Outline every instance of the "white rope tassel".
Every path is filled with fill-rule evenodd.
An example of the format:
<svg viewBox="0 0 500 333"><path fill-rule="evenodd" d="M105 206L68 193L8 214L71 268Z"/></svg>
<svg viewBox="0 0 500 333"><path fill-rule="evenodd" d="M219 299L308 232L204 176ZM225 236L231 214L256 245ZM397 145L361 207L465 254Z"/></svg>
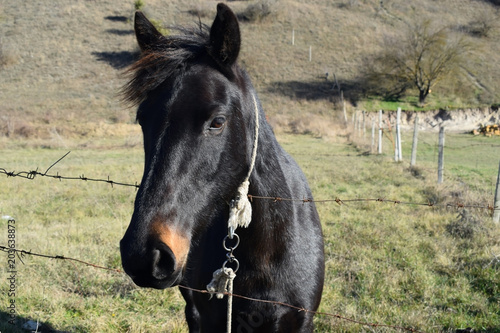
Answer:
<svg viewBox="0 0 500 333"><path fill-rule="evenodd" d="M237 191L238 193L238 198L230 208L230 215L228 221L228 227L234 230L239 226L244 227L248 227L251 221L252 215L252 209L251 204L248 198L249 181L245 180L240 186Z"/></svg>
<svg viewBox="0 0 500 333"><path fill-rule="evenodd" d="M254 141L250 165L248 173L244 181L237 190L238 194L234 205L230 209L230 213L228 221L228 227L234 231L238 226L247 228L251 221L252 215L252 209L251 204L248 198L249 183L249 179L254 167L257 153L259 129L259 112L255 95L252 95L255 109L255 128Z"/></svg>

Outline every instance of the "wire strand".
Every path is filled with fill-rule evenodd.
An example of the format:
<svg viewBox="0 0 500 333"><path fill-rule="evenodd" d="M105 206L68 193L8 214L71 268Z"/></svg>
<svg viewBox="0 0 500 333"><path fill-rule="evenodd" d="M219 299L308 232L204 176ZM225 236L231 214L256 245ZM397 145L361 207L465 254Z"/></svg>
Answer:
<svg viewBox="0 0 500 333"><path fill-rule="evenodd" d="M368 327L383 327L417 333L425 333L413 328L393 325L373 323L360 321L337 314L330 313L310 310L292 305L284 302L259 299L242 295L231 293L233 292L222 292L222 294L229 296L254 302L270 304L282 306L297 310L299 312L305 312L314 315L331 317ZM30 256L34 256L46 259L66 260L72 262L78 263L95 268L121 274L125 274L125 272L117 268L111 268L90 263L82 260L61 255L50 255L17 249L12 249L6 246L0 245L0 251L7 253L11 252L15 252L23 258L27 255ZM210 294L210 292L206 290L198 289L182 285L178 285L178 287L202 294Z"/></svg>

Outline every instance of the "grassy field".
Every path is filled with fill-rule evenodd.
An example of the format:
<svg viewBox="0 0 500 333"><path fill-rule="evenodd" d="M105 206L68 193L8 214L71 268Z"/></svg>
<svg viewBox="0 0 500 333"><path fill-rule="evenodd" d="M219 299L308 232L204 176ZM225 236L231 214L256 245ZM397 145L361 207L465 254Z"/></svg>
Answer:
<svg viewBox="0 0 500 333"><path fill-rule="evenodd" d="M349 202L341 206L333 202L317 204L325 233L327 278L320 310L364 322L408 327L427 332L451 332L469 327L479 332L500 332L500 263L494 256L500 254L500 228L493 226L488 210L474 209L464 210L374 202ZM279 140L305 170L316 199L334 199L381 198L419 203L423 202L481 204L492 203L492 185L495 181L498 164L498 149L490 146L499 142L489 138L473 138L463 135L449 135L447 140L445 184L436 186L435 160L437 135L423 133L421 137L418 173L409 172L407 163L393 163L390 152L380 156L366 154L363 143L351 144L339 138L333 141L306 136L280 135ZM125 274L106 271L71 262L25 256L17 259L16 304L18 323L15 329L7 323L8 290L7 275L7 254L0 256L0 332L25 332L19 327L29 319L62 332L187 332L183 314L183 301L176 289L160 291L136 288ZM119 242L129 222L133 206L135 189L99 183L78 181L61 181L39 177L30 180L0 176L0 214L13 216L16 221L16 248L51 255L62 255L113 268L120 268ZM70 149L70 154L49 171L66 176L83 176L135 183L141 179L143 152L138 138L128 136L89 143L76 141L67 147L46 148L21 142L1 140L2 152L0 167L12 172L38 168L41 173ZM384 327L369 327L326 316L316 316L316 332L392 332L397 330ZM0 245L6 244L8 233L6 220L0 220ZM410 139L405 137L404 144L406 157Z"/></svg>

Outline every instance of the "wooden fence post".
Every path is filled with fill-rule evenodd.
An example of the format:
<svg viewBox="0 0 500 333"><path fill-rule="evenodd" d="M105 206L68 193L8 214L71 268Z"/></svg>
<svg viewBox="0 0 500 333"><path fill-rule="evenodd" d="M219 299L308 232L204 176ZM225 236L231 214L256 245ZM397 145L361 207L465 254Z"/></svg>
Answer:
<svg viewBox="0 0 500 333"><path fill-rule="evenodd" d="M356 110L353 115L353 136L356 137L357 133L357 124L358 120L357 115L358 117L358 113Z"/></svg>
<svg viewBox="0 0 500 333"><path fill-rule="evenodd" d="M499 222L500 224L500 163L498 173L496 187L495 193L494 206L493 221L498 224Z"/></svg>
<svg viewBox="0 0 500 333"><path fill-rule="evenodd" d="M415 117L414 129L412 147L411 158L410 167L414 167L416 163L417 148L418 140L418 119L419 121L418 114Z"/></svg>
<svg viewBox="0 0 500 333"><path fill-rule="evenodd" d="M401 108L397 108L396 123L396 133L394 149L394 158L395 162L399 162L402 161L401 145L400 124L401 112Z"/></svg>
<svg viewBox="0 0 500 333"><path fill-rule="evenodd" d="M341 93L341 99L343 107L343 112L345 124L346 128L348 124L346 108L346 104L343 96L343 90L339 93Z"/></svg>
<svg viewBox="0 0 500 333"><path fill-rule="evenodd" d="M376 118L372 117L372 123L371 140L371 152L373 153L375 150L375 119Z"/></svg>
<svg viewBox="0 0 500 333"><path fill-rule="evenodd" d="M362 125L363 139L367 138L366 137L366 111L363 110L362 112L363 122L362 120Z"/></svg>
<svg viewBox="0 0 500 333"><path fill-rule="evenodd" d="M397 161L401 162L402 160L402 150L401 131L401 109L402 108L398 107L397 112L397 121L396 134L397 138L396 139L398 143L397 145L398 149L398 159Z"/></svg>
<svg viewBox="0 0 500 333"><path fill-rule="evenodd" d="M361 131L362 121L362 113L364 111L361 111L361 112L358 116L357 127L357 131L360 136Z"/></svg>
<svg viewBox="0 0 500 333"><path fill-rule="evenodd" d="M444 158L444 146L445 142L444 127L440 125L439 134L439 142L438 163L438 184L441 184L443 181Z"/></svg>
<svg viewBox="0 0 500 333"><path fill-rule="evenodd" d="M395 162L398 162L399 153L398 148L399 150L398 143L399 145L397 133L398 131L398 125L396 121L396 136L394 144L394 158Z"/></svg>
<svg viewBox="0 0 500 333"><path fill-rule="evenodd" d="M383 135L382 128L382 110L379 110L379 123L378 140L378 154L382 154L382 133Z"/></svg>

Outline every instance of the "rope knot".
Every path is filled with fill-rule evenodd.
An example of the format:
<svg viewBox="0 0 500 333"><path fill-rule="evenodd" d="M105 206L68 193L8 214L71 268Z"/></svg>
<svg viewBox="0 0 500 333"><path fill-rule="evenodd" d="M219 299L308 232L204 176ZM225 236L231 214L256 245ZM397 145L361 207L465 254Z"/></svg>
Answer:
<svg viewBox="0 0 500 333"><path fill-rule="evenodd" d="M236 275L232 268L223 267L217 270L213 273L213 277L211 282L207 286L207 290L210 294L210 299L215 295L218 299L222 299L224 297L224 293L228 293L228 286L229 288L229 293L232 293L232 283Z"/></svg>

